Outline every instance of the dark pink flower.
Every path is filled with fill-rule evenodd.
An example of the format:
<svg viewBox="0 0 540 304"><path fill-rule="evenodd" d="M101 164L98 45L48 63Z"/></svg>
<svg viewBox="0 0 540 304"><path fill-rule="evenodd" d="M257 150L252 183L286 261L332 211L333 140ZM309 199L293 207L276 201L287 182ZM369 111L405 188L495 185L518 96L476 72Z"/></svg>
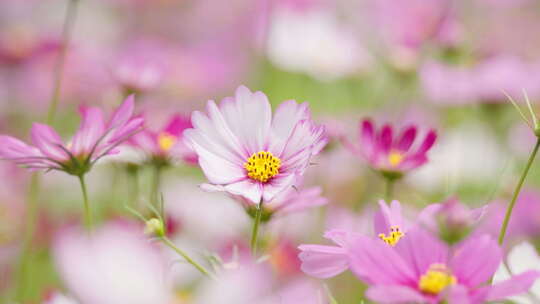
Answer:
<svg viewBox="0 0 540 304"><path fill-rule="evenodd" d="M351 268L357 277L369 285L366 295L369 299L378 303L468 303L472 304L503 300L510 296L526 292L540 275L539 271L530 271L517 275L506 281L492 285L487 283L502 262L502 251L495 241L486 235L471 238L452 249L422 229L416 228L409 231L406 237L394 247L387 246L376 240L366 237L357 238L356 242L350 249L350 260Z"/></svg>
<svg viewBox="0 0 540 304"><path fill-rule="evenodd" d="M185 130L192 127L191 121L187 117L177 114L171 117L164 127L157 131L150 130L146 129L133 136L130 141L134 145L144 151L151 159L165 164L179 160L182 160L193 165L197 163L197 156L193 150L185 143L183 132Z"/></svg>
<svg viewBox="0 0 540 304"><path fill-rule="evenodd" d="M431 130L427 133L422 142L415 145L415 141L417 137L417 127L412 125L403 129L399 135L394 135L394 128L390 125L385 125L377 132L374 125L371 121L366 119L359 124L360 134L358 144L346 142L346 145L353 153L366 159L371 167L390 177L396 178L400 177L405 173L422 165L428 161L427 153L432 147L436 140L437 135L435 131Z"/></svg>
<svg viewBox="0 0 540 304"><path fill-rule="evenodd" d="M124 102L112 115L108 122L105 121L104 114L101 109L93 107L87 108L81 108L82 120L78 130L69 142L65 144L58 133L50 126L35 122L31 130L31 135L33 146L27 144L20 140L13 137L4 135L0 135L0 157L30 169L60 170L73 175L82 175L89 171L93 164L104 156L115 153L115 148L141 129L144 121L142 117L133 117L134 97L130 96Z"/></svg>

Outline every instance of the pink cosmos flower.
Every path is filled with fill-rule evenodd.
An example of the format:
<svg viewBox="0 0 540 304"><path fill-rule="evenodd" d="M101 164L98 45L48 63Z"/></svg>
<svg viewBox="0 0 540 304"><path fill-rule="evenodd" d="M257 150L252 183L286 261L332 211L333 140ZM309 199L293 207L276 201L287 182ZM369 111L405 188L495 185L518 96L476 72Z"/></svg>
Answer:
<svg viewBox="0 0 540 304"><path fill-rule="evenodd" d="M418 218L419 224L431 231L439 233L440 238L450 243L454 243L459 241L469 233L482 218L486 212L488 205L473 209L460 202L457 198L451 198L441 203L432 204L425 208L422 213Z"/></svg>
<svg viewBox="0 0 540 304"><path fill-rule="evenodd" d="M510 296L526 292L540 275L539 271L528 271L503 282L492 285L487 284L501 263L502 251L495 241L486 235L468 239L453 250L420 228L416 228L409 231L407 236L394 247L387 246L375 240L365 237L358 238L350 250L350 258L351 268L357 277L369 285L366 295L369 299L378 303L443 303L468 303L472 304L503 300Z"/></svg>
<svg viewBox="0 0 540 304"><path fill-rule="evenodd" d="M143 117L133 117L134 97L130 96L124 102L112 115L110 120L106 122L102 110L94 107L86 108L81 108L82 120L79 129L68 143L64 144L61 138L53 128L44 124L34 123L31 130L31 135L34 146L29 145L18 139L4 135L0 135L0 157L30 169L40 169L64 171L70 174L80 176L88 172L99 159L107 155L115 153L115 148L141 129L144 121Z"/></svg>
<svg viewBox="0 0 540 304"><path fill-rule="evenodd" d="M314 245L299 245L300 252L299 257L302 262L301 268L305 273L318 278L327 278L335 276L345 271L349 268L349 258L348 254L350 246L362 234L340 229L332 229L324 233L324 237L334 242L338 246ZM380 211L375 213L374 218L374 229L379 239L390 246L394 246L405 236L407 227L401 211L401 204L395 200L391 202L390 207L383 200L379 201Z"/></svg>
<svg viewBox="0 0 540 304"><path fill-rule="evenodd" d="M109 223L90 237L86 232L71 228L61 231L53 246L54 258L61 277L69 291L83 303L117 304L122 303L142 304L153 303L169 303L173 295L173 291L165 280L167 264L158 250L150 244L136 228L123 223Z"/></svg>
<svg viewBox="0 0 540 304"><path fill-rule="evenodd" d="M383 175L394 178L399 178L405 173L422 165L428 161L427 153L431 148L435 142L437 136L435 130L430 130L426 135L422 143L413 148L417 134L417 127L412 125L402 130L399 136L395 136L393 127L390 125L384 125L377 133L374 125L370 120L366 119L361 122L359 127L360 131L358 146L345 141L346 146L355 154L364 157L369 163L371 167L381 172Z"/></svg>
<svg viewBox="0 0 540 304"><path fill-rule="evenodd" d="M112 66L112 76L117 83L122 87L125 92L133 92L142 93L154 89L160 85L166 73L169 49L168 47L156 41L144 40L135 41L131 43L117 55Z"/></svg>
<svg viewBox="0 0 540 304"><path fill-rule="evenodd" d="M207 115L197 111L192 114L193 129L185 130L184 135L199 157L199 164L210 183L207 187L241 196L256 204L262 201L269 202L283 191L293 186L298 177L302 175L309 164L312 156L318 154L327 142L324 132L324 127L315 125L311 118L307 103L298 104L295 100L287 100L279 106L273 118L270 104L266 96L261 92L252 93L248 88L241 86L236 90L236 96L225 98L218 107L214 101L209 101L207 105Z"/></svg>
<svg viewBox="0 0 540 304"><path fill-rule="evenodd" d="M141 149L154 161L165 164L179 160L182 160L190 164L197 164L197 156L194 151L189 148L184 139L183 132L185 130L192 127L190 120L187 117L177 114L172 116L162 129L156 132L151 130L146 129L133 136L130 141L133 145Z"/></svg>

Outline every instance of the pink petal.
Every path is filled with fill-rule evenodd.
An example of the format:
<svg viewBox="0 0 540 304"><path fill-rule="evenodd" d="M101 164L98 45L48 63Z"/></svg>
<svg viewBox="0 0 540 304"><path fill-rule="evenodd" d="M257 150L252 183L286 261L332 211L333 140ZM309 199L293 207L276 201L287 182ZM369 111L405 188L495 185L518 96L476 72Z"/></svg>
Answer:
<svg viewBox="0 0 540 304"><path fill-rule="evenodd" d="M199 130L189 129L184 132L184 136L191 142L191 146L197 154L199 158L199 164L205 175L210 182L214 184L226 184L235 182L246 178L246 174L242 163L234 163L228 158L224 158L224 155L229 155L230 151L224 150L222 146L207 142Z"/></svg>
<svg viewBox="0 0 540 304"><path fill-rule="evenodd" d="M28 145L20 140L10 136L0 135L0 157L6 159L11 159L16 158L27 157L40 156L41 154L38 149Z"/></svg>
<svg viewBox="0 0 540 304"><path fill-rule="evenodd" d="M202 113L197 111L193 112L192 117L192 123L195 129L188 129L184 132L184 136L189 144L194 142L212 152L228 160L242 165L251 155L241 146L239 141L235 134L233 134L224 120L216 111L216 107L214 101L209 101L207 108L209 109L213 109L215 121ZM190 131L190 137L186 136L188 131ZM196 132L192 132L189 130L196 130Z"/></svg>
<svg viewBox="0 0 540 304"><path fill-rule="evenodd" d="M83 109L82 112L82 120L79 129L73 138L71 151L75 155L79 155L90 152L94 146L98 141L104 134L105 127L105 123L102 111L98 108L91 107L93 108Z"/></svg>
<svg viewBox="0 0 540 304"><path fill-rule="evenodd" d="M311 276L324 279L335 276L347 270L349 266L349 260L345 249L335 246L313 245L300 245L299 248L301 251L299 258L302 262L301 267L302 271Z"/></svg>
<svg viewBox="0 0 540 304"><path fill-rule="evenodd" d="M397 149L404 152L409 150L409 149L413 143L416 137L417 129L415 126L411 126L404 131L403 132L397 144Z"/></svg>
<svg viewBox="0 0 540 304"><path fill-rule="evenodd" d="M375 285L377 286L372 286L366 291L366 295L369 299L378 303L386 303L390 304L401 303L424 303L428 300L418 291L412 288L406 286L390 285Z"/></svg>
<svg viewBox="0 0 540 304"><path fill-rule="evenodd" d="M393 133L392 127L389 125L384 125L379 133L378 140L378 148L385 153L385 154L389 152L392 147L393 137L392 133Z"/></svg>
<svg viewBox="0 0 540 304"><path fill-rule="evenodd" d="M488 281L493 275L501 263L502 257L502 250L492 238L487 235L482 235L484 236L475 237L468 240L460 246L458 248L450 264L452 270L460 283L470 286L477 286Z"/></svg>
<svg viewBox="0 0 540 304"><path fill-rule="evenodd" d="M436 140L437 136L436 132L433 130L431 130L426 136L422 144L416 153L418 155L423 155L432 147Z"/></svg>
<svg viewBox="0 0 540 304"><path fill-rule="evenodd" d="M359 141L361 145L361 149L363 149L370 158L375 152L376 146L376 144L374 126L371 120L365 119L367 120L363 120L360 124L360 136Z"/></svg>
<svg viewBox="0 0 540 304"><path fill-rule="evenodd" d="M234 100L230 99L223 100L220 106L223 114L224 120L230 129L238 138L241 144L245 146L250 155L257 152L262 151L267 149L268 140L270 131L272 116L272 112L270 104L266 96L261 92L252 93L249 89L244 86L240 86L236 91Z"/></svg>
<svg viewBox="0 0 540 304"><path fill-rule="evenodd" d="M170 120L164 130L166 132L177 137L180 137L185 129L191 128L192 126L190 119L182 115L178 114L175 114Z"/></svg>
<svg viewBox="0 0 540 304"><path fill-rule="evenodd" d="M295 182L297 177L293 174L279 174L272 178L269 182L262 185L263 189L263 198L264 202L268 202L272 201L275 197L284 191L289 189L293 186Z"/></svg>
<svg viewBox="0 0 540 304"><path fill-rule="evenodd" d="M272 121L271 136L269 151L275 155L279 155L282 152L285 145L299 121L310 119L310 114L309 105L305 103L298 104L295 100L288 100L281 103L276 110Z"/></svg>
<svg viewBox="0 0 540 304"><path fill-rule="evenodd" d="M404 259L391 247L377 239L377 240L365 237L358 237L350 251L350 261L351 269L360 279L366 281L368 284L395 285L417 284L417 278L411 266L412 264L406 263ZM398 245L402 242L401 240Z"/></svg>
<svg viewBox="0 0 540 304"><path fill-rule="evenodd" d="M448 256L448 247L428 232L418 227L409 229L405 236L400 239L400 240L394 248L399 255L405 260L407 264L413 266L414 268L415 275L418 279L421 275L425 274L432 264L447 264Z"/></svg>
<svg viewBox="0 0 540 304"><path fill-rule="evenodd" d="M69 159L69 155L62 149L63 145L62 141L60 137L53 128L50 127L50 126L38 123L33 123L31 130L31 135L32 141L37 148L46 156L58 161L64 161Z"/></svg>
<svg viewBox="0 0 540 304"><path fill-rule="evenodd" d="M540 276L540 271L527 271L527 272L514 276L510 279L506 281L493 285L489 290L486 300L491 301L497 301L502 300L508 297L521 294L526 292L530 289L533 284Z"/></svg>
<svg viewBox="0 0 540 304"><path fill-rule="evenodd" d="M259 204L261 202L263 191L261 184L248 179L241 181L225 185L224 187L226 191L234 195L238 195L242 196L250 201L255 204Z"/></svg>
<svg viewBox="0 0 540 304"><path fill-rule="evenodd" d="M111 118L108 125L110 127L108 128L115 127L125 124L130 119L133 114L134 108L134 96L133 94L129 96L124 100L124 101L116 110L111 117Z"/></svg>

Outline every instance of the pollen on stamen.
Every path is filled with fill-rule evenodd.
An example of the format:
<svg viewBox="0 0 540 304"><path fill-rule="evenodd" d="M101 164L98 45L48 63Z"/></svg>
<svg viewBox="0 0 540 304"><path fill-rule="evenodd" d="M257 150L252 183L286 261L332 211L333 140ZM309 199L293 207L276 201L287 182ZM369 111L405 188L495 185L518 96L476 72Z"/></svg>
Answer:
<svg viewBox="0 0 540 304"><path fill-rule="evenodd" d="M400 230L399 226L391 226L390 228L390 232L387 237L387 235L381 232L378 236L380 239L386 243L391 246L395 246L398 242L405 234L405 233Z"/></svg>
<svg viewBox="0 0 540 304"><path fill-rule="evenodd" d="M457 284L457 277L453 276L447 267L443 264L436 264L431 265L426 273L420 277L418 284L419 289L426 293L433 294L438 294L449 286Z"/></svg>
<svg viewBox="0 0 540 304"><path fill-rule="evenodd" d="M165 132L158 134L158 140L157 138L159 148L162 150L166 152L170 150L173 147L177 140L177 137L166 132Z"/></svg>
<svg viewBox="0 0 540 304"><path fill-rule="evenodd" d="M245 168L249 177L254 180L262 182L267 182L279 173L279 169L281 165L281 160L270 152L264 151L260 151L251 155L244 164L244 168Z"/></svg>

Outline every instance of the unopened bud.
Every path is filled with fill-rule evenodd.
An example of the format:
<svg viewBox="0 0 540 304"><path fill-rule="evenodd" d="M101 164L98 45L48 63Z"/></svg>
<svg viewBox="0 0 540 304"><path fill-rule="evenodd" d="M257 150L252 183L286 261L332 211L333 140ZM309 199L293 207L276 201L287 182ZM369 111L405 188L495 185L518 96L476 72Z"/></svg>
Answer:
<svg viewBox="0 0 540 304"><path fill-rule="evenodd" d="M146 224L145 229L145 234L154 236L163 237L165 234L165 230L163 222L159 219L157 218L153 218L145 222L147 223Z"/></svg>

